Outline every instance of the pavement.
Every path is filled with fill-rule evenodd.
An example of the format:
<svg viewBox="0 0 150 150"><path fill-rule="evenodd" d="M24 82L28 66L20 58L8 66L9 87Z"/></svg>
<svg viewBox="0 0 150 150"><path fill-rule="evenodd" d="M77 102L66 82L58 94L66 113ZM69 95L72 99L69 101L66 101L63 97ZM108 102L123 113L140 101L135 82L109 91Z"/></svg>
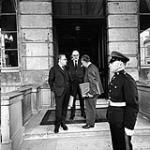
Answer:
<svg viewBox="0 0 150 150"><path fill-rule="evenodd" d="M81 126L85 124L68 124L69 131L65 131L61 128L60 127L60 131L57 135L53 133L54 127L53 125L48 125L40 126L39 124L42 118L46 111L41 111L38 115L34 116L27 124L25 127L24 138L24 142L23 142L21 150L74 150L112 150L111 137L108 123L106 122L96 123L95 127L93 128L87 129L83 129ZM135 128L135 132L133 138L132 136L132 141L134 149L135 150L150 150L150 121L146 118L139 114Z"/></svg>

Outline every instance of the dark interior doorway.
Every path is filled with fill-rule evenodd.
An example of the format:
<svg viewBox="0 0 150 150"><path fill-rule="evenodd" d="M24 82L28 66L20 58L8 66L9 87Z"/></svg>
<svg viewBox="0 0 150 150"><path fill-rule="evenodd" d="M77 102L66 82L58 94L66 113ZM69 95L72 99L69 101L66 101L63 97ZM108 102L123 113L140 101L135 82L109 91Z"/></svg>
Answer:
<svg viewBox="0 0 150 150"><path fill-rule="evenodd" d="M81 57L83 54L87 54L90 56L92 63L94 63L99 69L104 89L105 89L105 98L107 95L107 88L108 74L108 70L106 44L106 39L105 24L104 19L54 19L54 41L55 51L55 55L56 57L58 53L62 53L66 54L68 59L70 59L71 54L74 49L77 49L80 53Z"/></svg>
<svg viewBox="0 0 150 150"><path fill-rule="evenodd" d="M98 20L95 21L79 19L58 19L60 20L55 20L55 24L58 40L58 49L59 53L64 53L69 57L74 49L75 49L79 50L80 54L81 55L86 54L90 55L92 61L93 60L98 66L98 44L99 34L101 34L99 30L100 30L100 25L98 22Z"/></svg>

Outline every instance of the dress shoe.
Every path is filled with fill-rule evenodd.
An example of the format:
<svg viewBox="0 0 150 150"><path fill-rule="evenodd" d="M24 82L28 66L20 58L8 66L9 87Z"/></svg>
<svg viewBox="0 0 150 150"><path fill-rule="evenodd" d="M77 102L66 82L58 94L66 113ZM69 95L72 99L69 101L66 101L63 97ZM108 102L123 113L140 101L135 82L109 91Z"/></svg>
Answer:
<svg viewBox="0 0 150 150"><path fill-rule="evenodd" d="M61 126L63 129L64 130L68 130L68 126L67 128L66 124L62 123L64 124L61 124Z"/></svg>
<svg viewBox="0 0 150 150"><path fill-rule="evenodd" d="M54 133L58 133L59 131L59 127L57 126L55 126Z"/></svg>
<svg viewBox="0 0 150 150"><path fill-rule="evenodd" d="M81 127L85 129L94 128L94 125L91 125L87 124L83 126Z"/></svg>

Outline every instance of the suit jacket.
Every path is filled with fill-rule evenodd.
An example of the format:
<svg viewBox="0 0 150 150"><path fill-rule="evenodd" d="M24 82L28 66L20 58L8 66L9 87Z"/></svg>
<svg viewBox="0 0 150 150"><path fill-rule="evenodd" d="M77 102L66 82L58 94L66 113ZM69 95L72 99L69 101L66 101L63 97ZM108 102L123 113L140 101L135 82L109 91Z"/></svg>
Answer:
<svg viewBox="0 0 150 150"><path fill-rule="evenodd" d="M78 83L82 83L83 82L85 70L81 63L81 62L79 59L77 68L76 70L74 64L73 60L72 60L68 62L68 67L67 65L69 73L71 80L71 82L77 81Z"/></svg>
<svg viewBox="0 0 150 150"><path fill-rule="evenodd" d="M89 82L90 84L90 89L89 94L93 95L97 95L97 94L99 95L103 93L104 92L103 89L100 77L98 68L93 64L90 64L86 70L84 80L84 82Z"/></svg>
<svg viewBox="0 0 150 150"><path fill-rule="evenodd" d="M48 81L51 89L56 95L57 96L61 96L65 90L69 90L69 84L70 86L69 82L70 82L68 71L66 69L62 70L59 65L57 65L51 68L49 73L49 77Z"/></svg>

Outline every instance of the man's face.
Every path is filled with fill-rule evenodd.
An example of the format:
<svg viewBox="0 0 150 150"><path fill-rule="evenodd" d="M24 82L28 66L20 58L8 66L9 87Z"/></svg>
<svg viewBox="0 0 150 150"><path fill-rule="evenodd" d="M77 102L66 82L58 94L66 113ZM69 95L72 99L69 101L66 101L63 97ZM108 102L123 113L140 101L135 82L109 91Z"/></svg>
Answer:
<svg viewBox="0 0 150 150"><path fill-rule="evenodd" d="M115 61L109 64L110 71L114 73L115 72L116 72L123 67L123 62L119 61Z"/></svg>
<svg viewBox="0 0 150 150"><path fill-rule="evenodd" d="M86 68L87 68L87 62L86 62L83 60L81 60L82 65Z"/></svg>
<svg viewBox="0 0 150 150"><path fill-rule="evenodd" d="M78 51L74 51L72 54L72 59L75 60L79 60L79 52Z"/></svg>
<svg viewBox="0 0 150 150"><path fill-rule="evenodd" d="M60 59L60 62L62 66L66 66L67 64L67 59L65 55L62 55Z"/></svg>

